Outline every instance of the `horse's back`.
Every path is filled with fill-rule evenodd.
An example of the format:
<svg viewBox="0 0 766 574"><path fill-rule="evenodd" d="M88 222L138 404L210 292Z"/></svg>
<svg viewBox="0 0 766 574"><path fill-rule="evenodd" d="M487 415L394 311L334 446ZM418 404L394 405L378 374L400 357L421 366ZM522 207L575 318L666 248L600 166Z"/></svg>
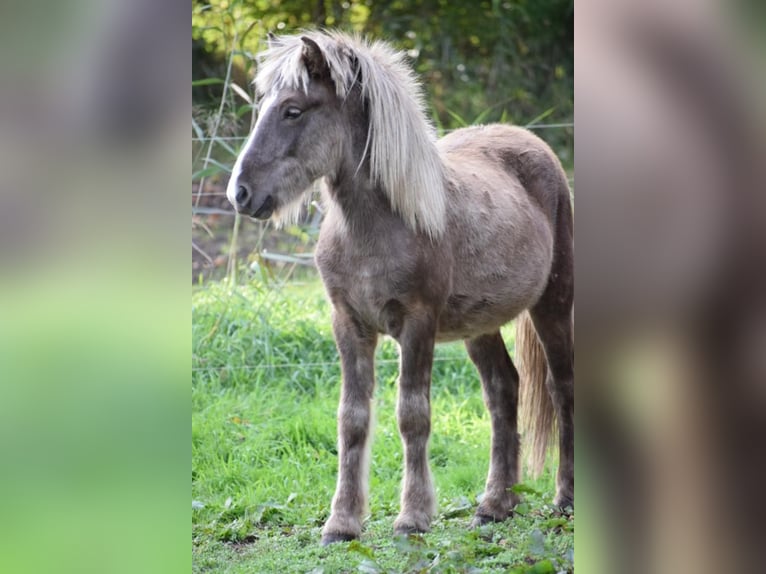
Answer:
<svg viewBox="0 0 766 574"><path fill-rule="evenodd" d="M553 222L559 200L569 192L566 182L566 176L557 157L547 144L535 134L524 128L503 124L492 124L484 126L475 126L456 130L438 141L437 146L446 164L455 166L455 172L458 178L466 177L468 171L460 167L469 164L475 167L494 172L499 171L518 180L529 196L541 207L548 218Z"/></svg>
<svg viewBox="0 0 766 574"><path fill-rule="evenodd" d="M441 338L454 338L495 329L535 303L541 295L548 281L552 261L555 216L560 193L561 168L555 156L544 142L526 130L504 125L493 125L458 130L439 141L438 146L446 168L448 227L454 263L451 294L440 326Z"/></svg>

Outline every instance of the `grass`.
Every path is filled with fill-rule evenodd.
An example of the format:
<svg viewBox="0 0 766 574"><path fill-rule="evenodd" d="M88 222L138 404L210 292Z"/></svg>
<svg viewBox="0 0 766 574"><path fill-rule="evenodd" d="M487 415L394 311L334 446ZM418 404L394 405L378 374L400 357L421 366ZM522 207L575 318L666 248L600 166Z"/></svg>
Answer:
<svg viewBox="0 0 766 574"><path fill-rule="evenodd" d="M377 357L376 421L371 460L369 514L361 540L322 548L319 543L321 526L327 517L335 483L337 459L335 417L339 392L340 373L329 322L330 311L318 281L300 285L264 285L257 282L232 288L220 283L210 283L193 293L192 466L193 572L573 572L574 516L560 516L550 505L554 491L552 463L539 479L521 484L524 498L512 520L470 531L467 527L481 493L488 466L489 420L483 405L478 378L460 343L438 347L433 376L430 457L439 506L430 534L394 539L391 526L397 513L402 454L395 418L397 348L391 340L382 340ZM506 339L512 348L510 331Z"/></svg>

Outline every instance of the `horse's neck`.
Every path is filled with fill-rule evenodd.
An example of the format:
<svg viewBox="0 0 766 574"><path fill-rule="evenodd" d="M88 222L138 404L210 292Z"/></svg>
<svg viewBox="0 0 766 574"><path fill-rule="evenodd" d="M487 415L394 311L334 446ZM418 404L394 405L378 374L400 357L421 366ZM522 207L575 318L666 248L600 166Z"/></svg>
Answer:
<svg viewBox="0 0 766 574"><path fill-rule="evenodd" d="M359 170L342 170L336 178L328 178L327 185L327 192L330 209L337 210L336 216L342 220L344 228L357 235L364 236L374 239L382 239L390 233L400 231L399 227L404 227L404 222L392 212L387 196L380 186L372 182L367 174L367 166L363 165Z"/></svg>
<svg viewBox="0 0 766 574"><path fill-rule="evenodd" d="M368 128L366 122L355 122L351 130L349 139L334 174L326 179L330 206L335 212L336 219L342 222L343 227L365 243L371 244L386 240L390 233L400 232L405 227L402 219L392 211L388 196L382 187L372 179L369 158L363 158L363 154L368 150Z"/></svg>

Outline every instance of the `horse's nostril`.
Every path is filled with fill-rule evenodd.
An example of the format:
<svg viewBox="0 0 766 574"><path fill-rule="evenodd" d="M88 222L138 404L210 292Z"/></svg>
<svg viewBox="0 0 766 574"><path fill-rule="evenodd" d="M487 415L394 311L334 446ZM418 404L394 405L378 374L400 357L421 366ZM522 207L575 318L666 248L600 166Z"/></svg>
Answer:
<svg viewBox="0 0 766 574"><path fill-rule="evenodd" d="M236 194L235 199L238 204L243 206L247 204L251 196L249 190L243 185L239 185Z"/></svg>

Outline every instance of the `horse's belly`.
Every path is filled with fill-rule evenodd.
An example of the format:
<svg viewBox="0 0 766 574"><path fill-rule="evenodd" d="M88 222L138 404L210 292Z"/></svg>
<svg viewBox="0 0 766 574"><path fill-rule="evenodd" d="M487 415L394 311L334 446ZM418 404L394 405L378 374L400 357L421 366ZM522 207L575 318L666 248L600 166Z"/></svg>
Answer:
<svg viewBox="0 0 766 574"><path fill-rule="evenodd" d="M552 235L547 227L543 226L530 231L523 249L506 248L498 250L487 247L480 257L476 251L472 257L456 257L451 290L439 318L437 339L442 341L469 338L482 334L494 332L537 302L547 286L552 260Z"/></svg>
<svg viewBox="0 0 766 574"><path fill-rule="evenodd" d="M500 294L482 296L478 297L460 294L454 294L449 297L446 305L440 316L438 325L437 340L446 341L471 338L482 334L494 332L514 318L536 301L539 296L519 297L519 293L504 297Z"/></svg>

